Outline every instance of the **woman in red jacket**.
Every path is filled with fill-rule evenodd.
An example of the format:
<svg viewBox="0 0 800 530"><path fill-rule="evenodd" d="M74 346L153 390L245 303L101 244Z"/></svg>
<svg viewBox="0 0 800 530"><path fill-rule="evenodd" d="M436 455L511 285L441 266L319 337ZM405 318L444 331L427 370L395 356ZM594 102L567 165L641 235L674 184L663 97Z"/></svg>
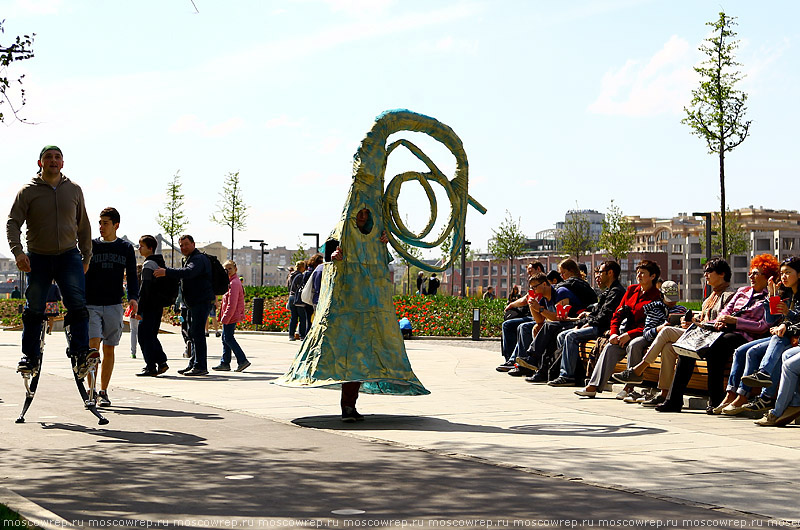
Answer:
<svg viewBox="0 0 800 530"><path fill-rule="evenodd" d="M231 353L232 350L238 362L237 372L242 372L251 365L234 336L236 324L244 320L244 294L242 285L237 273L237 267L235 261L227 260L223 265L229 277L229 289L222 298L222 302L219 314L219 319L223 326L222 338L223 352L219 365L211 369L217 371L230 371Z"/></svg>
<svg viewBox="0 0 800 530"><path fill-rule="evenodd" d="M596 364L592 375L584 389L575 391L578 396L593 398L598 392L602 392L618 361L637 349L642 354L649 343L642 336L645 320L644 306L656 300L661 300L661 291L655 286L661 272L658 264L649 260L643 260L636 266L636 275L639 283L629 286L611 320L609 343L603 350Z"/></svg>

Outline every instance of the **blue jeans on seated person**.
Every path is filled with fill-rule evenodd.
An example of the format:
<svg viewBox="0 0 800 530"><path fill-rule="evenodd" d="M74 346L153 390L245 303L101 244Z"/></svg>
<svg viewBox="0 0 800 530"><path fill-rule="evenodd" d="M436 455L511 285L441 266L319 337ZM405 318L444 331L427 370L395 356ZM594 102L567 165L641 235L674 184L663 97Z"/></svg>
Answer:
<svg viewBox="0 0 800 530"><path fill-rule="evenodd" d="M771 337L766 337L745 343L737 348L734 352L728 383L726 390L728 392L736 391L743 395L749 394L750 387L741 384L741 378L745 375L749 375L753 372L747 372L748 360L751 355L755 358L761 359L766 352ZM738 389L745 389L743 394Z"/></svg>
<svg viewBox="0 0 800 530"><path fill-rule="evenodd" d="M517 343L517 332L520 325L526 322L531 322L534 320L529 316L516 318L506 320L502 323L501 346L501 351L503 356L507 361L511 359Z"/></svg>
<svg viewBox="0 0 800 530"><path fill-rule="evenodd" d="M574 379L577 362L579 355L580 344L587 341L598 337L600 331L595 327L591 326L589 327L575 328L562 331L557 335L557 347L562 353L560 375L570 379Z"/></svg>
<svg viewBox="0 0 800 530"><path fill-rule="evenodd" d="M533 320L521 323L516 330L516 337L514 349L508 360L514 362L519 355L526 356L529 348L533 341L533 329L536 324Z"/></svg>
<svg viewBox="0 0 800 530"><path fill-rule="evenodd" d="M777 397L775 407L771 412L777 416L781 416L789 406L800 406L800 394L798 391L798 379L800 379L800 347L791 347L782 354L782 363L780 383Z"/></svg>
<svg viewBox="0 0 800 530"><path fill-rule="evenodd" d="M82 258L77 248L76 248L58 255L48 255L28 253L32 272L27 273L27 287L25 293L27 303L23 313L22 353L31 358L38 359L40 355L40 334L43 323L47 294L54 279L61 292L64 305L67 310L65 321L70 327L70 336L69 351L72 356L83 350L88 350L89 345L88 328L89 317L85 299L85 277Z"/></svg>

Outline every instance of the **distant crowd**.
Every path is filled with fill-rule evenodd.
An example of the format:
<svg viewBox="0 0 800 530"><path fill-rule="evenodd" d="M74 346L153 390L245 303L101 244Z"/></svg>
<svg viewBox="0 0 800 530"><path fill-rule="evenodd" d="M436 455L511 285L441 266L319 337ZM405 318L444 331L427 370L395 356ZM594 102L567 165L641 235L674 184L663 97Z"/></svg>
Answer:
<svg viewBox="0 0 800 530"><path fill-rule="evenodd" d="M661 413L680 413L698 358L707 364L708 415L734 416L747 412L765 414L755 423L761 426L783 426L800 417L800 394L797 381L800 376L800 306L798 296L800 257L791 257L779 263L773 255L757 255L750 264L749 284L736 289L731 284L731 268L724 259L712 259L704 265L704 278L711 291L697 314L680 305L680 286L674 281L661 281L659 264L643 259L636 267L637 284L626 287L619 282L620 266L614 261L605 261L593 272L598 289L594 290L586 280L587 274L570 258L559 263L558 270L546 273L540 261L528 265L528 292L520 296L516 287L505 309L501 347L504 361L496 370L527 381L556 387L581 386L574 393L583 398L592 398L604 391L611 380L624 385L616 396L620 401L652 408ZM643 387L645 370L661 358L655 391ZM592 340L595 348L581 356L582 346ZM627 357L627 368L615 373L615 366Z"/></svg>

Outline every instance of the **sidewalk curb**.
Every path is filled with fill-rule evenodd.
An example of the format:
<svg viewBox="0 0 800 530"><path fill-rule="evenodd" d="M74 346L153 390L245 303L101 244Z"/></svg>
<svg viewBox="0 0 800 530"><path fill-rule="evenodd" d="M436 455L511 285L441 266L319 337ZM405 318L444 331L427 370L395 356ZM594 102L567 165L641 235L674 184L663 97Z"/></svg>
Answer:
<svg viewBox="0 0 800 530"><path fill-rule="evenodd" d="M77 528L68 521L62 518L32 501L4 487L0 487L0 502L19 514L21 518L33 525L44 530L73 529ZM20 526L30 528L30 525L20 524Z"/></svg>

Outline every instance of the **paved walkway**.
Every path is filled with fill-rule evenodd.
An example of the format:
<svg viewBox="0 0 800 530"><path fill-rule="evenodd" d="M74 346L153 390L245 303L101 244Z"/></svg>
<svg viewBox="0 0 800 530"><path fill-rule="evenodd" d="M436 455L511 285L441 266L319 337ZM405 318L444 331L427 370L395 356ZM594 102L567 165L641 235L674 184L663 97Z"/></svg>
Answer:
<svg viewBox="0 0 800 530"><path fill-rule="evenodd" d="M175 373L186 361L171 354L171 371L159 378L135 378L143 363L120 348L110 394L114 405L106 414L112 422L104 429L80 406L64 353L63 334L49 337L40 391L24 425L13 425L23 399L22 384L13 369L19 356L20 332L0 332L0 429L4 438L0 471L5 486L70 520L87 521L87 509L94 517L158 519L200 517L334 517L337 509L360 509L370 516L514 519L649 518L662 521L691 517L717 520L716 527L735 527L756 517L783 519L800 525L797 505L800 428L758 428L749 419L706 416L701 410L668 415L617 401L610 392L592 400L574 397L571 389L532 385L493 370L500 359L497 343L484 343L491 351L452 341L408 341L407 346L414 370L432 394L420 397L360 396L358 407L368 421L343 425L339 420L338 391L286 389L269 383L287 368L299 344L277 335L239 334L239 340L254 365L246 372L217 374L206 378L184 378ZM161 335L167 352L183 351L179 335ZM225 481L224 476L254 475L253 479ZM206 520L204 527L225 527L224 523ZM178 506L160 501L177 494ZM219 350L212 336L210 351Z"/></svg>

